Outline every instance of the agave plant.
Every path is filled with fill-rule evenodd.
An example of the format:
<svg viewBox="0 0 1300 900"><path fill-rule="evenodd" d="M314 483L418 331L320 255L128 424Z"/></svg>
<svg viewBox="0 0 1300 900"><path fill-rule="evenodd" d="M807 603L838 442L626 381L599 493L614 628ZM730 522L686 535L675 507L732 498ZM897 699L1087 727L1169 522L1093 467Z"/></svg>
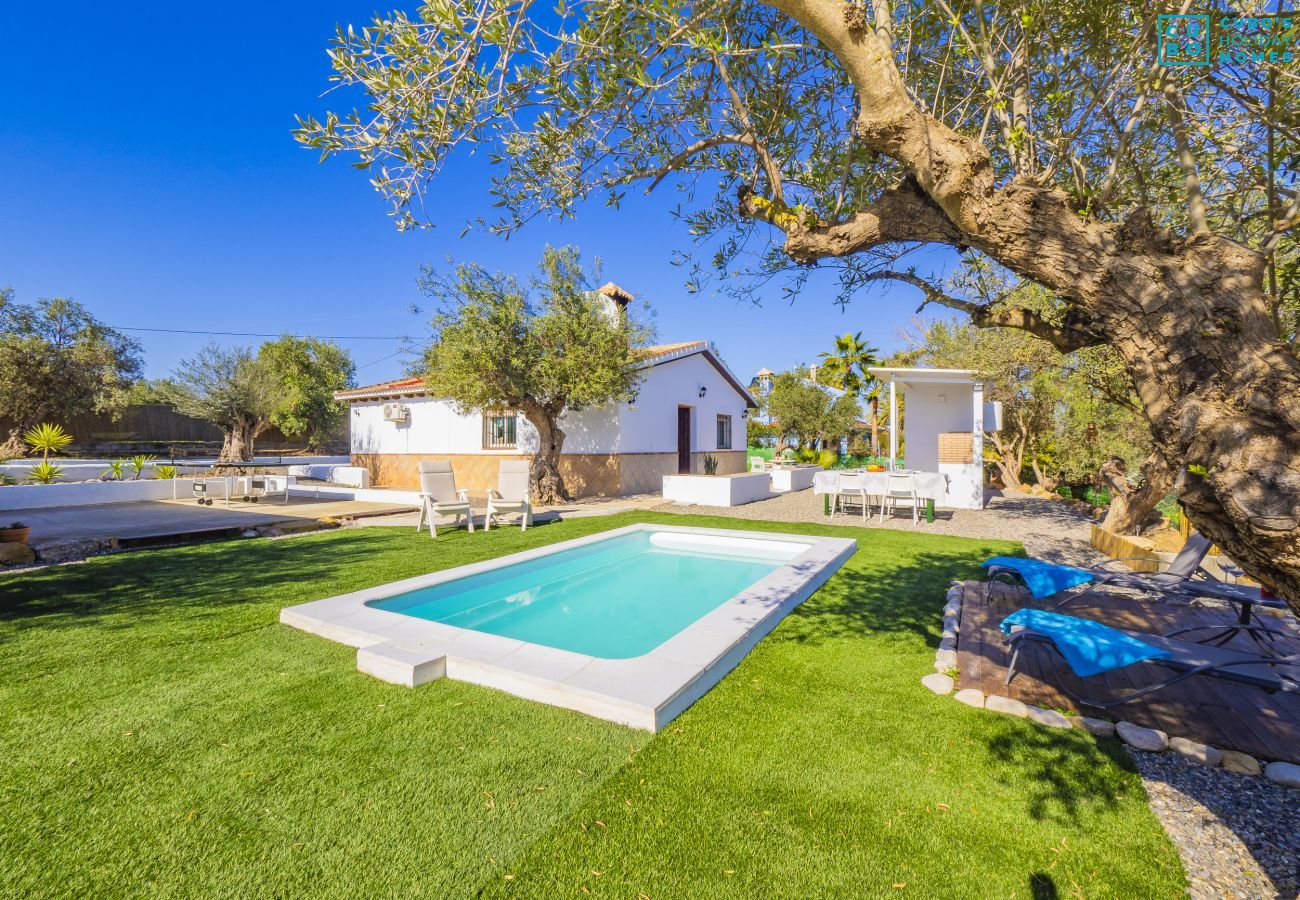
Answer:
<svg viewBox="0 0 1300 900"><path fill-rule="evenodd" d="M39 484L51 484L62 480L62 467L52 464L47 461L43 461L31 467L28 474L28 482Z"/></svg>
<svg viewBox="0 0 1300 900"><path fill-rule="evenodd" d="M108 480L112 480L121 481L123 476L124 460L120 459L114 459L106 461L108 468L101 474L101 478Z"/></svg>
<svg viewBox="0 0 1300 900"><path fill-rule="evenodd" d="M166 480L177 478L177 468L173 465L156 465L154 469L155 478Z"/></svg>
<svg viewBox="0 0 1300 900"><path fill-rule="evenodd" d="M68 446L72 441L72 435L59 425L48 423L43 423L24 433L24 442L35 452L41 453L44 462L48 462L50 452L59 452Z"/></svg>
<svg viewBox="0 0 1300 900"><path fill-rule="evenodd" d="M130 466L134 473L133 480L138 480L146 467L152 462L158 458L154 455L141 454L130 457L128 461Z"/></svg>
<svg viewBox="0 0 1300 900"><path fill-rule="evenodd" d="M714 456L710 454L703 457L703 466L704 474L709 475L715 475L720 461Z"/></svg>

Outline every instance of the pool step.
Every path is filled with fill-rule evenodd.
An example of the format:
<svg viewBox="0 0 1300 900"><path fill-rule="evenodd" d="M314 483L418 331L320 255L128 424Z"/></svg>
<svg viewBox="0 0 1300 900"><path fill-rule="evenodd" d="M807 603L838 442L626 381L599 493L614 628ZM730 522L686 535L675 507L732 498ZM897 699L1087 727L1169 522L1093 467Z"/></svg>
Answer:
<svg viewBox="0 0 1300 900"><path fill-rule="evenodd" d="M446 656L441 643L388 642L358 649L357 666L360 671L389 683L410 687L414 687L446 677Z"/></svg>

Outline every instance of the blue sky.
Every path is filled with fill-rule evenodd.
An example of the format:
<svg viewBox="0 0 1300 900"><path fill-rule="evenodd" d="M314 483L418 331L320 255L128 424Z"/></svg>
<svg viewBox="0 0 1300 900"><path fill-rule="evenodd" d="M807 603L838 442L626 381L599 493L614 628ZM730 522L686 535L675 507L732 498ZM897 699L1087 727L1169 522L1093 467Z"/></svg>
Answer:
<svg viewBox="0 0 1300 900"><path fill-rule="evenodd" d="M667 213L677 197L667 184L648 200L631 195L619 212L592 203L571 223L536 222L508 241L480 233L458 237L465 220L490 211L483 167L472 161L436 186L432 206L449 211L437 229L398 234L366 176L339 160L325 164L291 139L295 113L322 112L329 71L324 51L337 23L361 23L370 18L373 4L325 0L274 4L12 4L6 11L5 74L0 83L0 286L12 285L22 302L45 296L73 296L111 326L382 337L422 333L410 306L423 300L414 284L420 264L454 257L521 274L531 269L545 243L574 243L604 261L604 275L653 304L660 340L712 339L739 375L813 361L837 333L860 330L885 351L898 346L897 331L911 319L919 298L908 288L864 290L843 312L829 290L808 289L791 305L774 286L762 306L739 305L731 297L687 295L682 270L669 264L673 248L687 246L688 235ZM204 336L131 332L144 346L149 377L164 376L208 339ZM394 341L350 341L361 384L400 374L404 362ZM250 338L218 338L225 343L256 343Z"/></svg>

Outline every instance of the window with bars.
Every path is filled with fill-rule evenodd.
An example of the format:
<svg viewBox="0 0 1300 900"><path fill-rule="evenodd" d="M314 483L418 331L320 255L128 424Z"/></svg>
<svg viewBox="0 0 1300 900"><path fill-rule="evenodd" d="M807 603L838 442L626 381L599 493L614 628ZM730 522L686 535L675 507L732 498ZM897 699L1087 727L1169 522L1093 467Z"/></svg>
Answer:
<svg viewBox="0 0 1300 900"><path fill-rule="evenodd" d="M728 450L732 448L732 416L720 414L717 417L717 437L716 448L720 450Z"/></svg>
<svg viewBox="0 0 1300 900"><path fill-rule="evenodd" d="M502 449L515 448L517 444L517 413L491 413L483 415L483 449Z"/></svg>

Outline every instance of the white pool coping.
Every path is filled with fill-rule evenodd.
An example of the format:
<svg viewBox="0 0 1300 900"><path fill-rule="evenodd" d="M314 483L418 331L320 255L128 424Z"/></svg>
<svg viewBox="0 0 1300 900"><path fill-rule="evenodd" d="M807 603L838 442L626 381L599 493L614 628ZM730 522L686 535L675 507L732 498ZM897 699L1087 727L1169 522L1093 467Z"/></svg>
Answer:
<svg viewBox="0 0 1300 900"><path fill-rule="evenodd" d="M357 648L358 670L390 683L413 687L444 677L465 681L649 731L659 731L714 686L791 611L821 586L857 550L855 539L650 524L637 524L283 609L281 623ZM645 655L628 659L600 658L421 619L367 606L369 602L639 531L672 532L757 541L794 542L808 546L796 557L700 618Z"/></svg>

